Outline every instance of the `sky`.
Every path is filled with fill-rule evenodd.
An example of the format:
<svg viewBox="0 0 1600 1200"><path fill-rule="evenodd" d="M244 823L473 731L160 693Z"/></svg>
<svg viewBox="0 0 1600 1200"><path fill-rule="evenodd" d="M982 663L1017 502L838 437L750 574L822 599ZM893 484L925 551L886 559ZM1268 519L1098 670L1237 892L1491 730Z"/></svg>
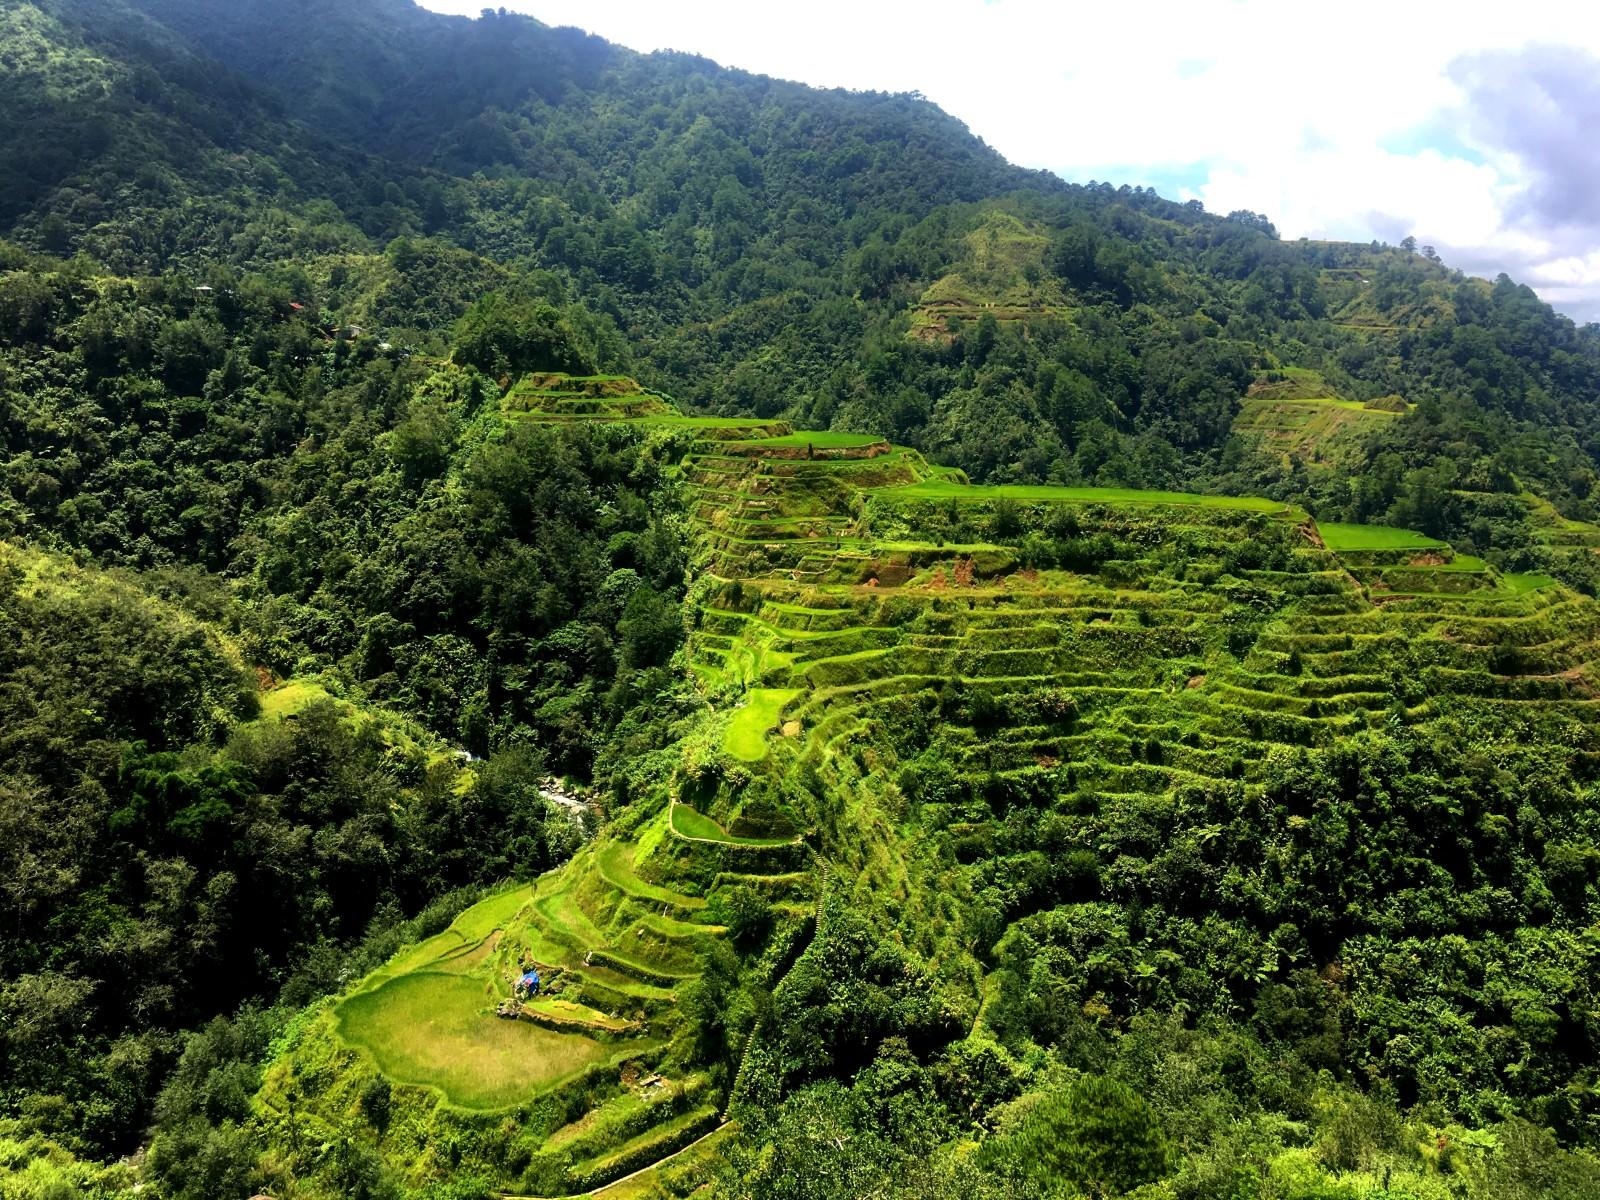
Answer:
<svg viewBox="0 0 1600 1200"><path fill-rule="evenodd" d="M1282 235L1399 242L1408 234L1435 248L1448 264L1490 278L1506 272L1579 321L1600 321L1600 4L1581 0L1342 0L1101 0L813 0L794 6L737 0L506 0L504 5L552 25L574 25L640 51L667 48L700 53L725 65L826 87L923 93L1016 164L1050 170L1071 181L1147 185L1176 200L1200 199L1211 212L1249 209L1269 216ZM418 0L436 11L476 15L483 0Z"/></svg>

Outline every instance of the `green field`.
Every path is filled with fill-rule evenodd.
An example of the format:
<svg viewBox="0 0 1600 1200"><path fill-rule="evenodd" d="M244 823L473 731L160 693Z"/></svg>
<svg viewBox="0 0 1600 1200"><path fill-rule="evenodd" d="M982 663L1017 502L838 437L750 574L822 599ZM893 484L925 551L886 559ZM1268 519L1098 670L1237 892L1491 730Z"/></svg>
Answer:
<svg viewBox="0 0 1600 1200"><path fill-rule="evenodd" d="M742 448L750 447L780 449L811 447L818 450L853 449L876 445L887 445L886 440L879 435L837 431L802 431L774 437L737 442L732 444Z"/></svg>
<svg viewBox="0 0 1600 1200"><path fill-rule="evenodd" d="M1247 400L1260 398L1276 401L1313 400L1333 397L1333 388L1320 371L1292 365L1277 365L1269 372L1262 373L1248 389Z"/></svg>
<svg viewBox="0 0 1600 1200"><path fill-rule="evenodd" d="M1508 573L1501 578L1507 588L1518 593L1525 593L1551 587L1558 586L1558 581L1549 575L1542 573Z"/></svg>
<svg viewBox="0 0 1600 1200"><path fill-rule="evenodd" d="M735 710L723 740L723 750L741 761L758 762L765 758L767 753L766 736L776 725L783 707L800 694L797 690L754 688L748 692L743 706Z"/></svg>
<svg viewBox="0 0 1600 1200"><path fill-rule="evenodd" d="M973 322L986 315L1000 322L1030 321L1060 315L1067 310L1066 296L1044 267L1051 246L1049 231L1036 222L1011 214L990 212L964 238L964 253L951 271L934 281L923 293L913 313L910 335L920 340L937 340L948 336L948 322Z"/></svg>
<svg viewBox="0 0 1600 1200"><path fill-rule="evenodd" d="M523 1021L504 1020L493 1016L487 980L461 975L418 970L346 999L336 1011L341 1038L368 1051L384 1074L396 1082L435 1087L452 1103L468 1109L495 1109L513 1105L605 1058L609 1050L599 1042L576 1034L552 1032Z"/></svg>
<svg viewBox="0 0 1600 1200"><path fill-rule="evenodd" d="M1241 402L1232 424L1233 432L1255 442L1264 451L1286 461L1294 458L1312 470L1341 466L1355 469L1370 434L1387 427L1400 413L1373 407L1362 401L1339 397L1320 371L1282 365L1256 379Z"/></svg>
<svg viewBox="0 0 1600 1200"><path fill-rule="evenodd" d="M743 837L730 834L713 820L689 806L680 802L672 805L671 820L673 830L682 837L752 847L773 847L791 845L796 840L791 838L757 838Z"/></svg>
<svg viewBox="0 0 1600 1200"><path fill-rule="evenodd" d="M1448 562L1436 565L1432 569L1443 571L1466 572L1484 572L1489 570L1489 564L1481 558L1469 555L1457 554Z"/></svg>
<svg viewBox="0 0 1600 1200"><path fill-rule="evenodd" d="M8 910L0 952L0 1200L1600 1200L1600 324L1583 328L1481 256L1419 244L1439 223L1367 222L1401 245L1313 240L1248 209L1165 197L1116 153L1083 185L1011 161L938 103L891 77L831 91L722 68L688 44L656 55L485 5L349 0L308 12L264 0L0 0L10 184L0 180L0 876ZM939 96L1078 133L1129 92L1187 85L1262 15L1226 4L1174 55L1082 39L1024 17L987 46L936 9L899 20L944 51ZM1415 60L1424 30L1328 15L1240 60L1255 107L1303 101L1327 125L1351 108L1376 44ZM1209 161L1215 123L1196 84L1166 158ZM1059 104L1014 45L1032 40L1050 75L1092 57L1106 78ZM1397 180L1345 173L1355 207L1388 210ZM1527 40L1570 38L1572 22L1524 6ZM1402 129L1382 139L1392 158L1428 155L1439 139Z"/></svg>
<svg viewBox="0 0 1600 1200"><path fill-rule="evenodd" d="M1318 526L1318 530L1328 549L1337 552L1364 552L1394 550L1416 550L1421 551L1444 548L1447 543L1413 531L1386 526L1329 522Z"/></svg>
<svg viewBox="0 0 1600 1200"><path fill-rule="evenodd" d="M991 501L1003 499L1021 502L1057 502L1156 505L1184 505L1288 515L1294 511L1283 503L1260 497L1216 496L1154 490L1093 487L1069 487L1046 485L971 485L949 478L925 479L912 485L869 489L872 495L893 498L920 499L952 499L970 501Z"/></svg>
<svg viewBox="0 0 1600 1200"><path fill-rule="evenodd" d="M1328 396L1279 400L1271 401L1271 403L1287 405L1302 405L1312 409L1329 409L1357 413L1379 411L1368 409L1364 402ZM1390 413L1381 413L1385 416L1398 415Z"/></svg>
<svg viewBox="0 0 1600 1200"><path fill-rule="evenodd" d="M627 423L645 423L696 429L751 429L773 425L787 427L784 422L752 417L693 416L673 413L663 416L629 418Z"/></svg>

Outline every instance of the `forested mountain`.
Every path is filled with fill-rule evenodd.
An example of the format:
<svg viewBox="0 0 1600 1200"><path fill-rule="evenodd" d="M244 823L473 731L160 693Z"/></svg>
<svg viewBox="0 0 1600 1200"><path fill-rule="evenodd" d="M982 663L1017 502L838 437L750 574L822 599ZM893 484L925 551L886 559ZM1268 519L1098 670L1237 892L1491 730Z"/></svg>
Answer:
<svg viewBox="0 0 1600 1200"><path fill-rule="evenodd" d="M1482 535L1481 506L1448 500L1456 480L1498 493L1529 486L1583 518L1592 482L1597 342L1508 281L1487 287L1407 250L1279 242L1254 214L1216 218L1138 190L1071 186L1008 167L934 107L913 98L817 92L723 70L683 55L640 56L518 17L444 19L401 3L340 5L301 21L280 5L145 5L166 27L110 1L8 9L9 111L52 115L13 123L8 190L0 206L21 244L137 274L182 268L194 283L230 269L258 270L333 320L384 331L391 343L443 348L438 336L479 295L509 286L583 308L597 354L691 404L895 435L983 477L1250 489L1313 502L1320 513L1369 518L1419 496L1430 532ZM1308 371L1300 396L1361 401L1397 394L1417 416L1358 448L1380 471L1359 498L1297 453L1254 455L1236 420L1245 388ZM1501 505L1475 549L1516 553L1530 544Z"/></svg>
<svg viewBox="0 0 1600 1200"><path fill-rule="evenodd" d="M448 19L399 0L14 0L0 5L0 1162L0 1196L430 1196L727 1196L1580 1197L1599 1191L1596 998L1600 328L1577 328L1510 279L1468 279L1423 248L1281 240L1266 219L1016 169L921 97L811 90L676 53L641 54L505 12Z"/></svg>

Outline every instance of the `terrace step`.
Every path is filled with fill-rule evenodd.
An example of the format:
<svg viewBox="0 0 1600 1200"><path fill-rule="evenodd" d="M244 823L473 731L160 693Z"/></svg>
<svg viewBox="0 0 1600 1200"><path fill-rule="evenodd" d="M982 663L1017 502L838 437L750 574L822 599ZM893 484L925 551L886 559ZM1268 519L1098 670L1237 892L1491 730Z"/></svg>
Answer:
<svg viewBox="0 0 1600 1200"><path fill-rule="evenodd" d="M706 1106L692 1110L644 1132L606 1153L574 1164L567 1172L568 1186L575 1191L597 1188L657 1163L710 1133L721 1124L721 1114L716 1106Z"/></svg>

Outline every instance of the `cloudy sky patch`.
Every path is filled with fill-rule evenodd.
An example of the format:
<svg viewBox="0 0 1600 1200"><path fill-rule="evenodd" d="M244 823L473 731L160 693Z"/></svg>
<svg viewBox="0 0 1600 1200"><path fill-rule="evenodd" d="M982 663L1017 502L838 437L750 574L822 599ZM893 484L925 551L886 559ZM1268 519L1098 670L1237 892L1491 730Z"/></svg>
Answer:
<svg viewBox="0 0 1600 1200"><path fill-rule="evenodd" d="M1409 234L1474 275L1507 272L1579 320L1600 320L1600 5L1552 0L1439 4L1402 0L1349 0L1336 6L1285 0L1155 0L1118 6L1049 0L816 0L797 6L757 5L741 0L664 4L657 0L508 0L505 5L553 25L576 25L633 48L691 50L728 65L823 86L922 92L1013 161L1083 183L1093 179L1149 185L1176 199L1199 198L1211 211L1264 211L1284 235L1397 242ZM484 6L475 0L422 0L427 8L473 15Z"/></svg>

